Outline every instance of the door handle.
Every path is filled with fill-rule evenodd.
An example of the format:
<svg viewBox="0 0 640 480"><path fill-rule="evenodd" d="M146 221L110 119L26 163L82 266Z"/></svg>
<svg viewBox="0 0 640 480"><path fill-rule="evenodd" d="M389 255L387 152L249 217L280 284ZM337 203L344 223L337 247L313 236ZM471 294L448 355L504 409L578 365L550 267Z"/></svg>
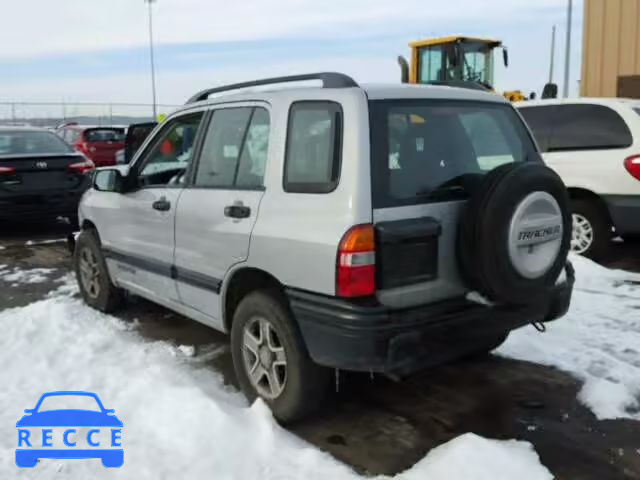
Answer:
<svg viewBox="0 0 640 480"><path fill-rule="evenodd" d="M159 211L166 211L170 210L171 206L171 203L164 197L163 197L158 200L153 202L152 204L152 208Z"/></svg>
<svg viewBox="0 0 640 480"><path fill-rule="evenodd" d="M227 217L241 219L250 217L251 211L250 207L245 206L241 203L240 203L224 207L224 215Z"/></svg>

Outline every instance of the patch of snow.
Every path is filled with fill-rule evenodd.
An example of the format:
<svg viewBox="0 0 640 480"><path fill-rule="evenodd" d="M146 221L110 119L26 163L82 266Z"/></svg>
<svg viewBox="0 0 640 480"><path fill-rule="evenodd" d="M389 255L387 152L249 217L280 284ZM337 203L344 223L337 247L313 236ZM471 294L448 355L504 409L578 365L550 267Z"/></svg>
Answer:
<svg viewBox="0 0 640 480"><path fill-rule="evenodd" d="M19 286L19 284L33 284L46 282L50 279L46 276L56 271L56 269L40 268L22 270L18 268L14 268L11 273L6 273L6 271L0 270L0 279L7 283L12 282L14 286Z"/></svg>
<svg viewBox="0 0 640 480"><path fill-rule="evenodd" d="M57 390L82 390L96 392L107 408L114 408L116 416L123 421L122 444L125 451L125 464L116 472L118 477L135 479L186 478L256 479L260 478L356 480L362 478L342 463L283 429L274 421L267 407L260 400L248 409L244 396L224 384L222 376L207 365L178 358L170 353L165 342L147 342L136 332L122 326L127 323L91 309L74 296L73 276L69 276L67 285L45 299L26 306L1 311L0 382L0 478L11 478L20 473L35 478L51 478L60 471L69 479L112 478L115 470L103 468L99 460L42 460L33 471L18 472L13 460L16 443L15 423L23 414L23 409L33 407L42 393ZM467 433L433 450L413 467L396 478L408 480L552 480L552 475L540 462L532 446L526 442L489 440Z"/></svg>
<svg viewBox="0 0 640 480"><path fill-rule="evenodd" d="M638 285L640 275L618 270L607 269L583 257L571 256L576 272L576 281L570 312L563 318L547 324L547 333L538 335L531 327L525 327L512 333L509 338L496 352L500 355L552 366L571 373L584 382L579 395L580 401L592 410L599 419L629 418L640 419L640 289Z"/></svg>
<svg viewBox="0 0 640 480"><path fill-rule="evenodd" d="M180 345L179 347L178 345L178 350L184 355L188 357L194 357L196 353L196 349L195 346L191 345Z"/></svg>
<svg viewBox="0 0 640 480"><path fill-rule="evenodd" d="M66 242L66 239L62 238L60 239L52 239L36 241L32 240L27 240L29 241L25 242L25 246L34 246L51 244L60 243Z"/></svg>
<svg viewBox="0 0 640 480"><path fill-rule="evenodd" d="M483 305L488 306L492 306L493 304L492 302L485 297L480 293L476 291L472 291L467 293L465 298L469 301Z"/></svg>

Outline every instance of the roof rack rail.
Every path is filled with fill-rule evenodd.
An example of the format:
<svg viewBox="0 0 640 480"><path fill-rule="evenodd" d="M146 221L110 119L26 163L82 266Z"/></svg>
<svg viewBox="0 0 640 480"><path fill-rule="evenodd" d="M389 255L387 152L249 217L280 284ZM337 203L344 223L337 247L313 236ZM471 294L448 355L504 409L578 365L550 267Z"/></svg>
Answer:
<svg viewBox="0 0 640 480"><path fill-rule="evenodd" d="M335 72L318 72L320 73L305 74L277 77L245 82L210 88L199 92L188 100L187 104L207 99L211 94L257 86L283 83L316 80L321 80L324 88L339 88L360 87L351 77L344 74Z"/></svg>

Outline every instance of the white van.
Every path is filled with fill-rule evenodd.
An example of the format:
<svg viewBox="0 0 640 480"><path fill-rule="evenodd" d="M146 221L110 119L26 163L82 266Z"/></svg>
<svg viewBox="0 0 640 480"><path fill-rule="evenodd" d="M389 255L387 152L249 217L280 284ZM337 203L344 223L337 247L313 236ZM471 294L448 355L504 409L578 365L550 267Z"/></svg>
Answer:
<svg viewBox="0 0 640 480"><path fill-rule="evenodd" d="M530 127L539 145L546 163L560 175L570 192L572 202L574 226L573 230L572 251L597 258L607 253L613 231L624 238L640 235L640 100L582 98L578 99L560 99L523 102L516 105Z"/></svg>

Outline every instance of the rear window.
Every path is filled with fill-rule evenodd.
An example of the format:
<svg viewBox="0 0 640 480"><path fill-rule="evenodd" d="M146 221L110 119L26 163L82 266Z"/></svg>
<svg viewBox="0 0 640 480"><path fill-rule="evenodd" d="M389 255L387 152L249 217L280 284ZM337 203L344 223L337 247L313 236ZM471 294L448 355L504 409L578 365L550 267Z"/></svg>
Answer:
<svg viewBox="0 0 640 480"><path fill-rule="evenodd" d="M464 186L466 178L482 176L501 164L525 161L529 156L536 153L535 146L519 116L510 105L477 102L405 100L399 101L371 101L371 125L373 196L374 207L379 208L459 199L468 197Z"/></svg>
<svg viewBox="0 0 640 480"><path fill-rule="evenodd" d="M125 136L124 129L93 129L85 131L84 136L87 142L91 143L100 142L123 142Z"/></svg>
<svg viewBox="0 0 640 480"><path fill-rule="evenodd" d="M65 154L73 151L66 143L53 132L39 131L0 131L0 155L21 155L44 154Z"/></svg>
<svg viewBox="0 0 640 480"><path fill-rule="evenodd" d="M639 115L640 115L640 107L636 108L632 109Z"/></svg>

